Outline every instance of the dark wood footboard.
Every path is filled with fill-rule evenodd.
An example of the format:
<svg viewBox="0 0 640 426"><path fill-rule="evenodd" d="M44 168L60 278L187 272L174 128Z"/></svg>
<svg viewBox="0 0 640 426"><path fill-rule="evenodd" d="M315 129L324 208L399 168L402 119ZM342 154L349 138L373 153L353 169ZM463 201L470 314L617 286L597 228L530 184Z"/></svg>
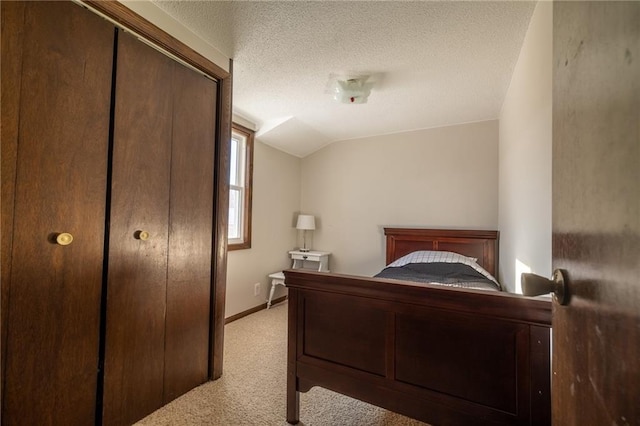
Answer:
<svg viewBox="0 0 640 426"><path fill-rule="evenodd" d="M320 386L434 425L526 424L537 425L550 424L550 350L551 305L549 301L496 292L476 291L410 284L389 280L295 270L287 270L285 274L289 295L289 336L287 380L287 422L294 424L299 421L299 392L305 392L314 386Z"/></svg>

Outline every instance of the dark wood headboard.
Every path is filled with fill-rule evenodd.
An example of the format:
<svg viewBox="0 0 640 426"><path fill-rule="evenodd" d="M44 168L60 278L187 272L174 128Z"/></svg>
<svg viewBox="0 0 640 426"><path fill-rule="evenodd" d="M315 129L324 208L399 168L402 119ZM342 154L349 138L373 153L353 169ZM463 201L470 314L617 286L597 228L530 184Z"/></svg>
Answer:
<svg viewBox="0 0 640 426"><path fill-rule="evenodd" d="M386 265L409 253L420 250L449 251L478 259L477 263L495 277L498 270L498 231L486 230L458 230L436 229L388 228L384 228L386 239Z"/></svg>

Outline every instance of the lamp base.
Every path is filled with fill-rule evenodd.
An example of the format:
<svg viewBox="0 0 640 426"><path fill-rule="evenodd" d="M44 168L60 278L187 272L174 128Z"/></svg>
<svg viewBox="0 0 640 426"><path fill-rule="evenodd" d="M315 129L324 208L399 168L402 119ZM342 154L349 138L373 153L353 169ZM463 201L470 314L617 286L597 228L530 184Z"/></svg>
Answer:
<svg viewBox="0 0 640 426"><path fill-rule="evenodd" d="M303 248L299 248L298 251L301 252L309 252L310 250L311 249Z"/></svg>

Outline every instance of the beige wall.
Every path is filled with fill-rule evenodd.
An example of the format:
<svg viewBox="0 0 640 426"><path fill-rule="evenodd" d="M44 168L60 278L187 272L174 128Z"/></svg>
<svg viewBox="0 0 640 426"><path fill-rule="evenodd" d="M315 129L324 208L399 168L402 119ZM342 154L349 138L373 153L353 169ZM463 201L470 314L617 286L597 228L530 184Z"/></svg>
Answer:
<svg viewBox="0 0 640 426"><path fill-rule="evenodd" d="M253 197L252 248L228 252L227 291L225 316L228 317L247 310L264 303L267 299L270 286L267 275L290 266L287 252L296 245L296 231L292 225L300 206L300 159L272 148L256 140L254 151ZM254 283L261 283L261 292L259 296L254 296ZM279 286L274 297L279 297L285 295L287 290Z"/></svg>
<svg viewBox="0 0 640 426"><path fill-rule="evenodd" d="M551 169L552 147L552 2L538 2L530 23L500 116L499 137L499 206L500 258L499 279L511 292L520 287L516 277L517 261L530 268L532 272L549 277L551 273Z"/></svg>
<svg viewBox="0 0 640 426"><path fill-rule="evenodd" d="M302 160L302 212L316 215L318 228L313 235L313 248L332 252L330 267L332 272L373 275L384 266L384 237L382 227L386 225L497 229L498 209L498 122L494 120L334 143Z"/></svg>

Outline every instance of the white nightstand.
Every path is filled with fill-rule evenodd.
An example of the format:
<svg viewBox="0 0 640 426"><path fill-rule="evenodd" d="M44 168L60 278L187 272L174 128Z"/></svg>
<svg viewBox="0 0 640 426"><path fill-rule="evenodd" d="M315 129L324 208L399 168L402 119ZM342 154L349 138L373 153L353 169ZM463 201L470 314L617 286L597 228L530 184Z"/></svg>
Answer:
<svg viewBox="0 0 640 426"><path fill-rule="evenodd" d="M329 272L329 258L330 252L316 251L310 251L306 252L294 250L295 251L289 251L289 254L293 262L292 265L292 269L297 269L304 268L305 262L314 262L318 264L317 269L318 272Z"/></svg>

